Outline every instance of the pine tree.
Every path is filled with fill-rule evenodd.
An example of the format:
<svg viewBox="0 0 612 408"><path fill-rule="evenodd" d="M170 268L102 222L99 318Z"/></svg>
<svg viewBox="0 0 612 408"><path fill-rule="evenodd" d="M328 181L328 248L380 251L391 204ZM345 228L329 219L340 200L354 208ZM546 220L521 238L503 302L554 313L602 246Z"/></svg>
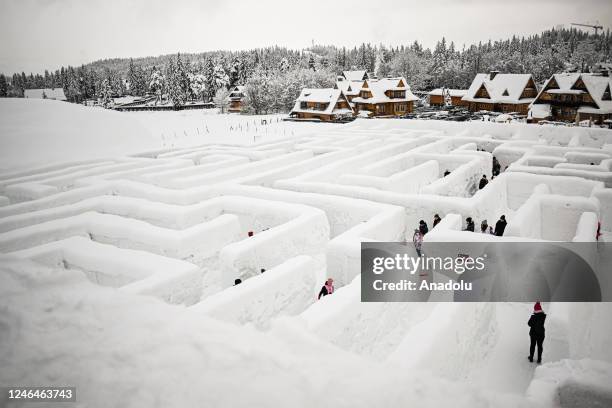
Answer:
<svg viewBox="0 0 612 408"><path fill-rule="evenodd" d="M205 84L206 92L208 100L210 100L214 95L216 91L215 85L214 68L214 64L212 58L208 58L204 65L204 70L203 74L206 80Z"/></svg>
<svg viewBox="0 0 612 408"><path fill-rule="evenodd" d="M203 74L199 73L193 74L192 72L189 76L191 96L195 99L199 100L199 98L203 100L206 95L206 79Z"/></svg>
<svg viewBox="0 0 612 408"><path fill-rule="evenodd" d="M127 76L127 81L129 88L130 94L132 95L136 95L137 93L138 81L136 71L132 57L130 59Z"/></svg>
<svg viewBox="0 0 612 408"><path fill-rule="evenodd" d="M111 81L109 77L105 77L102 81L99 90L99 97L103 107L110 107L112 100L112 92Z"/></svg>
<svg viewBox="0 0 612 408"><path fill-rule="evenodd" d="M240 81L240 73L241 65L239 59L235 56L232 60L229 76L230 86L234 86L238 84Z"/></svg>
<svg viewBox="0 0 612 408"><path fill-rule="evenodd" d="M149 82L149 90L153 93L157 95L156 99L155 104L161 103L163 95L165 90L166 84L166 80L163 74L155 67L153 67Z"/></svg>
<svg viewBox="0 0 612 408"><path fill-rule="evenodd" d="M315 69L316 71L315 64L315 59L313 54L311 52L309 58L308 63L308 67L314 71Z"/></svg>
<svg viewBox="0 0 612 408"><path fill-rule="evenodd" d="M186 64L181 59L179 53L174 63L171 58L167 67L166 75L168 83L168 95L174 106L178 108L185 104L191 92L189 78L187 73Z"/></svg>
<svg viewBox="0 0 612 408"><path fill-rule="evenodd" d="M219 89L228 87L229 82L229 78L225 71L220 63L219 63L214 66L213 73L213 85L215 93Z"/></svg>
<svg viewBox="0 0 612 408"><path fill-rule="evenodd" d="M0 97L6 97L8 94L8 86L5 75L4 74L0 74Z"/></svg>

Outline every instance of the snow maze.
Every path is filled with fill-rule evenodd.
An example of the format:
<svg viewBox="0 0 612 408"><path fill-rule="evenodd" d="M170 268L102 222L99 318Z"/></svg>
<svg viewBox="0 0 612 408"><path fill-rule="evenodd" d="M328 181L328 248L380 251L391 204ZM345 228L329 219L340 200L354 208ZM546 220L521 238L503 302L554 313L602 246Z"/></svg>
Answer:
<svg viewBox="0 0 612 408"><path fill-rule="evenodd" d="M427 122L400 120L359 120L333 130L292 139L239 146L217 144L189 148L146 152L136 156L67 163L0 174L0 249L2 257L34 261L45 266L82 273L93 283L135 295L151 295L169 303L186 305L190 312L237 324L251 323L264 331L275 316L295 316L306 329L341 348L365 356L396 362L405 369L426 368L446 378L472 381L505 392L541 394L547 378L534 379L526 362L513 360L509 353L525 354L525 334L509 331L507 321L526 321L531 305L505 304L360 303L360 242L410 240L420 218L431 224L436 212L444 220L428 234L426 240L595 241L599 221L603 240L612 240L612 132L607 130L479 123ZM571 322L595 319L597 314L583 308L564 313L561 304L548 325L547 361L587 357L609 359L602 328L588 336L601 342L587 352L580 331L568 333ZM504 238L463 231L466 216L474 218L477 228L485 218L492 226L503 213L508 221ZM334 278L338 292L316 303L317 292L328 275ZM484 173L492 179L492 157L497 156L503 172L480 191L477 184ZM493 370L501 364L517 369ZM233 287L235 278L244 282Z"/></svg>

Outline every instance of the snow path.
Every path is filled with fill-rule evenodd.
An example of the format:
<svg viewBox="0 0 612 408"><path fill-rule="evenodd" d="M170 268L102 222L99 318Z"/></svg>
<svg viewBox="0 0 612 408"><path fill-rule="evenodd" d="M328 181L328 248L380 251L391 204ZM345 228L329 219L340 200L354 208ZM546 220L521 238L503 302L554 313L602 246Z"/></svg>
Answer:
<svg viewBox="0 0 612 408"><path fill-rule="evenodd" d="M527 321L531 313L531 304L514 303L466 304L440 303L427 320L414 326L397 349L388 359L406 369L426 370L443 377L486 387L504 393L524 394L532 379L537 364L528 362L529 341ZM558 320L549 316L543 356L544 362L556 361L567 357L567 343L558 340L565 329Z"/></svg>

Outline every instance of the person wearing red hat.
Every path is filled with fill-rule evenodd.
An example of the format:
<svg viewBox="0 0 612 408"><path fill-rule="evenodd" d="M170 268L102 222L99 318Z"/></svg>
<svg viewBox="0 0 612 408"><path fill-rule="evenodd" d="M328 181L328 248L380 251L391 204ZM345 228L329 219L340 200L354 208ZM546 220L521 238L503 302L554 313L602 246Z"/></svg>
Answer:
<svg viewBox="0 0 612 408"><path fill-rule="evenodd" d="M533 358L536 345L538 350L538 356L537 363L540 364L542 359L543 343L545 336L545 332L544 323L547 315L543 311L540 302L536 302L534 306L534 311L528 322L530 329L529 333L531 342L530 345L530 353L528 358L530 362L533 362Z"/></svg>

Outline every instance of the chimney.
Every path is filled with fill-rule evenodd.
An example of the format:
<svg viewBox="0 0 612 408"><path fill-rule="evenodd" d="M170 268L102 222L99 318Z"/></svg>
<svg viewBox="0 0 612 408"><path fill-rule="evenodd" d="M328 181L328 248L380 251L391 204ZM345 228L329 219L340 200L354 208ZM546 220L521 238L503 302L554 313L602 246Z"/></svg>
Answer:
<svg viewBox="0 0 612 408"><path fill-rule="evenodd" d="M490 80L492 80L496 77L495 76L500 72L496 70L492 70L491 72L490 70Z"/></svg>

